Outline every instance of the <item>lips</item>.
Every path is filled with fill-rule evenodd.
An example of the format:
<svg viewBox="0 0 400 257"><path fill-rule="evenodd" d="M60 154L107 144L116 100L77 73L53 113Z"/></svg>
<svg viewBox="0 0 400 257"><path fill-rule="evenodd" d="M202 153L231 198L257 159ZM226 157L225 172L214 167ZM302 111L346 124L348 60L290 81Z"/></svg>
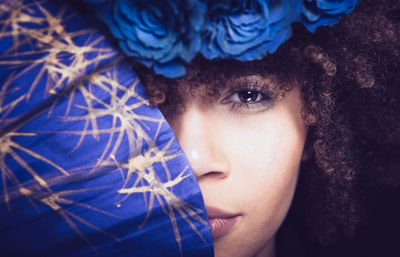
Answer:
<svg viewBox="0 0 400 257"><path fill-rule="evenodd" d="M212 235L213 239L215 239L223 236L227 234L232 228L235 224L240 214L236 214L230 213L227 212L214 207L206 207Z"/></svg>

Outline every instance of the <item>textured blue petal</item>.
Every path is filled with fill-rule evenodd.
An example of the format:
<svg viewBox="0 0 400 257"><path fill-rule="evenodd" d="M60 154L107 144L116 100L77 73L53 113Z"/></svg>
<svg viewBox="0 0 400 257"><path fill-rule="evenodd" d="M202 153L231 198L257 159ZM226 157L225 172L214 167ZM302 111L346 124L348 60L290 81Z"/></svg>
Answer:
<svg viewBox="0 0 400 257"><path fill-rule="evenodd" d="M330 17L325 17L320 19L313 23L304 23L304 24L309 31L314 33L315 32L317 28L324 26L332 26L336 24L340 19L341 18L337 16L334 16Z"/></svg>
<svg viewBox="0 0 400 257"><path fill-rule="evenodd" d="M162 48L165 43L165 41L169 41L168 38L163 38L161 41L160 38L158 36L150 32L144 31L139 29L135 29L135 33L138 39L139 40L140 40L144 47Z"/></svg>
<svg viewBox="0 0 400 257"><path fill-rule="evenodd" d="M157 46L158 45L152 47L150 46L146 46L143 44L141 44L136 41L126 40L128 41L125 41L128 48L133 52L138 53L139 56L143 58L153 59L156 60L161 58L167 55L171 50L171 45L167 45L169 46L164 48Z"/></svg>
<svg viewBox="0 0 400 257"><path fill-rule="evenodd" d="M281 21L286 18L287 19L286 15L287 16L291 7L289 2L287 1L275 1L277 2L273 2L268 5L269 15L269 23L273 23Z"/></svg>
<svg viewBox="0 0 400 257"><path fill-rule="evenodd" d="M254 15L254 13L248 14L244 13L246 14L234 15L230 16L229 19L233 26L251 25L256 24L260 22L260 20L264 20L258 14Z"/></svg>
<svg viewBox="0 0 400 257"><path fill-rule="evenodd" d="M246 61L257 60L264 58L268 54L274 53L279 47L280 45L290 38L291 34L291 30L284 30L277 33L275 38L273 40L265 42L258 47L253 48L248 50L242 54L240 55L235 57L234 59L242 61Z"/></svg>
<svg viewBox="0 0 400 257"><path fill-rule="evenodd" d="M321 14L319 13L317 13L310 9L304 9L303 12L303 16L304 14L308 22L314 22L318 20L321 16Z"/></svg>
<svg viewBox="0 0 400 257"><path fill-rule="evenodd" d="M305 0L302 12L302 22L306 27L309 31L313 32L320 26L331 26L338 22L338 21L343 15L351 13L354 9L356 5L361 1L359 0Z"/></svg>
<svg viewBox="0 0 400 257"><path fill-rule="evenodd" d="M182 77L186 72L185 66L182 63L178 62L171 62L167 64L163 64L155 63L154 66L154 70L156 74L162 75L169 78L175 78Z"/></svg>

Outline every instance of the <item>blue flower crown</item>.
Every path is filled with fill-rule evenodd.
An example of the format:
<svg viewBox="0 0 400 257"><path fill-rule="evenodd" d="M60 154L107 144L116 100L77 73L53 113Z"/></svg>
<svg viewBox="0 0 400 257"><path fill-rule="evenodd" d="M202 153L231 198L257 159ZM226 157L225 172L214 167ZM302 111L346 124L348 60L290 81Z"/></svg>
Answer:
<svg viewBox="0 0 400 257"><path fill-rule="evenodd" d="M273 52L291 36L291 23L300 21L309 31L314 32L320 26L331 26L338 22L343 15L351 13L360 0L197 0L170 0L166 1L154 0L83 0L95 8L98 17L106 23L114 36L118 39L120 47L127 55L135 57L139 62L150 68L154 69L155 73L171 78L181 77L186 73L185 67L199 52L208 60L221 59L233 59L243 61L258 60Z"/></svg>

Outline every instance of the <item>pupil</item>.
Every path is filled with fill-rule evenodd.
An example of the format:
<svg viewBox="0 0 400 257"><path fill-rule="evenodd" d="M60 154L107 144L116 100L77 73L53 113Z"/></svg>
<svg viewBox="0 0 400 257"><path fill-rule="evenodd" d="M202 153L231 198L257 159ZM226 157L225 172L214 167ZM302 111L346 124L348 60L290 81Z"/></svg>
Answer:
<svg viewBox="0 0 400 257"><path fill-rule="evenodd" d="M258 95L258 93L253 91L240 91L238 94L240 101L245 102L251 102L256 100Z"/></svg>

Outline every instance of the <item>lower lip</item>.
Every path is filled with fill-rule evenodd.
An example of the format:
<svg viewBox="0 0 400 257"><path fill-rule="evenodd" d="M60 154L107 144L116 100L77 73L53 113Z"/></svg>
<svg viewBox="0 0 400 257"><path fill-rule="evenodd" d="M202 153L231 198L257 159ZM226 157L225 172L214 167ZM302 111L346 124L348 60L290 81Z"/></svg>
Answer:
<svg viewBox="0 0 400 257"><path fill-rule="evenodd" d="M212 235L212 238L215 239L223 236L226 235L235 224L237 220L238 216L234 217L228 218L213 218L209 219L210 227Z"/></svg>

